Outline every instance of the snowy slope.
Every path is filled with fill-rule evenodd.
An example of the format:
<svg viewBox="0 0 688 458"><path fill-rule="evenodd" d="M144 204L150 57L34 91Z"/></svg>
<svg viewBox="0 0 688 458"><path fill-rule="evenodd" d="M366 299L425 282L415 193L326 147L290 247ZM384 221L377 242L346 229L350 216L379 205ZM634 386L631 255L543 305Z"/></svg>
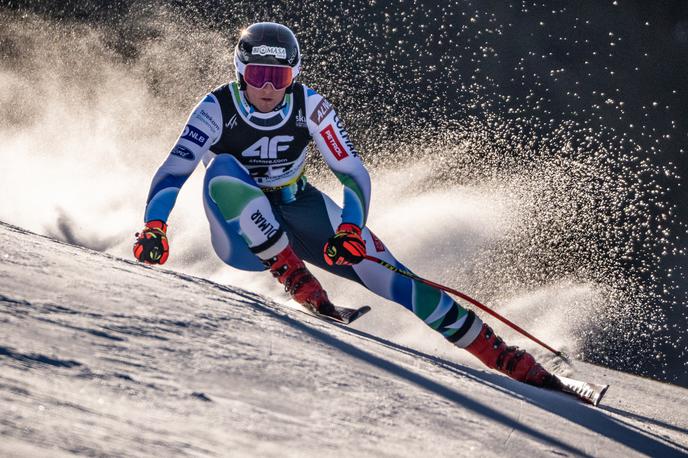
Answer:
<svg viewBox="0 0 688 458"><path fill-rule="evenodd" d="M482 368L470 355L458 363L426 355L357 330L336 327L243 290L109 256L0 224L0 456L65 456L69 454L131 456L577 456L679 456L688 453L688 390L580 363L567 371L578 377L607 382L612 385L600 408L591 408L565 396L520 384Z"/></svg>

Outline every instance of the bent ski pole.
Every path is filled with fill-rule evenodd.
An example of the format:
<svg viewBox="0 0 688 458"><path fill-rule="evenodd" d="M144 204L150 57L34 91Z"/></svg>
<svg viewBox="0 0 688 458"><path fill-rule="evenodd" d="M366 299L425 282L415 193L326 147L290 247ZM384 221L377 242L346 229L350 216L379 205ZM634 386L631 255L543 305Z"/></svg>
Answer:
<svg viewBox="0 0 688 458"><path fill-rule="evenodd" d="M513 323L488 307L467 295L458 291L431 281L420 277L410 271L402 269L370 255L366 255L365 259L376 263L392 271L435 288L439 289L459 297L488 313L520 333L537 343L551 352L565 360L568 360L565 354L552 348L517 325Z"/></svg>

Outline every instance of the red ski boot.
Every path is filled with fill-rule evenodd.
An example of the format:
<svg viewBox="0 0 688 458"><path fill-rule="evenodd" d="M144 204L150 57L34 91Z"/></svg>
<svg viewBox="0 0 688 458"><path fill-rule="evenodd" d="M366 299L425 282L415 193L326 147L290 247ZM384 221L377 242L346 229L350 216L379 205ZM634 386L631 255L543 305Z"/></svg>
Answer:
<svg viewBox="0 0 688 458"><path fill-rule="evenodd" d="M514 379L525 383L540 387L547 387L556 383L556 378L537 363L531 354L514 346L507 346L501 338L495 335L491 328L484 323L478 336L466 349L491 369L496 369Z"/></svg>
<svg viewBox="0 0 688 458"><path fill-rule="evenodd" d="M273 276L277 278L280 283L284 285L285 289L295 301L307 308L315 312L326 315L338 317L337 313L328 298L327 294L322 287L318 280L311 274L302 261L293 250L289 244L285 249L276 256L265 261L264 264L268 266Z"/></svg>

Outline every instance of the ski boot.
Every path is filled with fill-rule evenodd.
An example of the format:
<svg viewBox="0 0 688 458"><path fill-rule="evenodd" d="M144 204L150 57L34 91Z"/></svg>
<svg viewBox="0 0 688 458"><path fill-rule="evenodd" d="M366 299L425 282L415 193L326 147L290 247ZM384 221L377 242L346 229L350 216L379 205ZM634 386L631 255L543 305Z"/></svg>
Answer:
<svg viewBox="0 0 688 458"><path fill-rule="evenodd" d="M312 311L319 314L330 316L334 318L341 319L318 280L312 275L303 262L296 254L289 244L285 249L275 256L262 262L269 268L271 273L280 283L284 285L285 289L295 301Z"/></svg>
<svg viewBox="0 0 688 458"><path fill-rule="evenodd" d="M557 379L540 365L535 360L531 354L514 346L507 346L501 338L496 335L488 325L483 324L480 332L473 342L469 345L465 349L475 356L491 369L495 369L518 381L539 387L554 388L557 383Z"/></svg>

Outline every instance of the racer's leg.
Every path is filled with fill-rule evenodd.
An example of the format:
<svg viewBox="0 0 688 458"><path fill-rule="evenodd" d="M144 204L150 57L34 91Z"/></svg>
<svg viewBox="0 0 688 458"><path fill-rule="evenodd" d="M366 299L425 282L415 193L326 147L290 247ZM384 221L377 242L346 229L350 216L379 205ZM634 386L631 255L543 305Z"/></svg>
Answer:
<svg viewBox="0 0 688 458"><path fill-rule="evenodd" d="M272 204L247 171L235 158L229 155L218 155L209 166L204 179L204 205L211 229L212 244L218 256L226 263L236 268L255 271L269 268L271 272L297 302L307 307L332 316L336 313L320 283L312 275L291 247L282 225L275 216Z"/></svg>
<svg viewBox="0 0 688 458"><path fill-rule="evenodd" d="M325 263L322 250L325 243L334 233L341 221L341 209L329 197L312 186L308 186L298 197L295 202L276 206L276 211L284 222L295 250L302 259L338 275L357 281L374 293L398 303L410 310L429 326L442 334L450 341L461 347L465 347L475 340L481 329L481 323L474 313L466 310L445 293L441 291L393 272L376 263L364 261L352 267L340 266L329 266ZM362 234L368 251L373 255L393 265L406 269L392 254L389 250L368 228L364 228Z"/></svg>
<svg viewBox="0 0 688 458"><path fill-rule="evenodd" d="M555 386L556 379L534 360L532 355L515 347L509 346L471 311L467 311L445 293L391 271L376 263L365 261L351 267L334 269L326 264L323 257L322 248L327 239L333 235L340 222L341 209L328 197L310 186L292 204L276 206L276 210L281 214L295 246L302 258L325 269L358 281L370 290L402 305L412 311L429 326L442 334L450 341L474 355L490 368L496 369L517 380L537 386ZM396 260L385 245L365 227L362 234L368 251L392 265L409 270Z"/></svg>
<svg viewBox="0 0 688 458"><path fill-rule="evenodd" d="M267 270L261 259L267 259L282 251L288 244L287 236L273 213L271 204L245 168L232 156L224 154L216 157L208 167L204 180L203 192L204 208L210 225L212 245L218 257L228 265L243 270L260 271Z"/></svg>

